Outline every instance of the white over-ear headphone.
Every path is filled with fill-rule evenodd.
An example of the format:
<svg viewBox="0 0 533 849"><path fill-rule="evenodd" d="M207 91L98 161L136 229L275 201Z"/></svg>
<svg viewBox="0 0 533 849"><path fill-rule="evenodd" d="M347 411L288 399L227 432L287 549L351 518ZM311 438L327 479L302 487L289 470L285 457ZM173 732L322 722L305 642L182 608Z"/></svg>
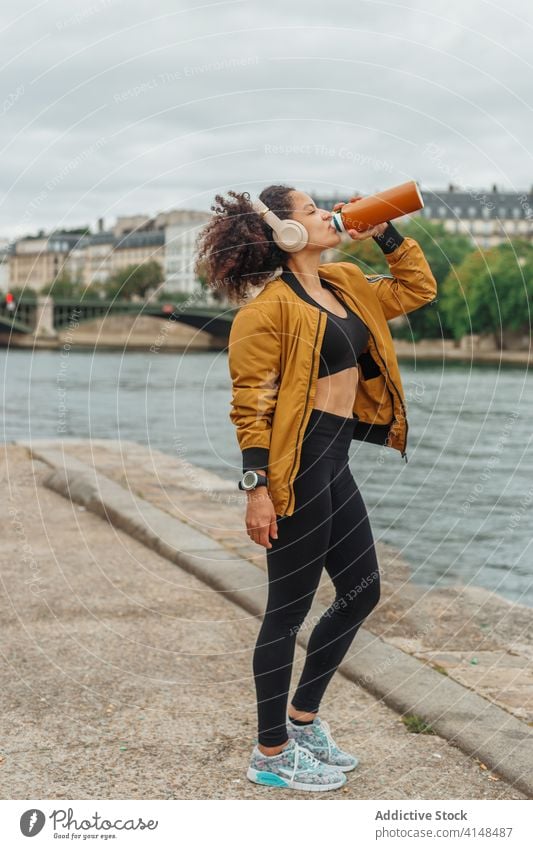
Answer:
<svg viewBox="0 0 533 849"><path fill-rule="evenodd" d="M293 219L281 219L265 205L262 201L258 199L252 205L255 211L259 213L268 225L272 228L274 242L283 250L290 253L298 251L305 247L308 241L308 234L303 224Z"/></svg>

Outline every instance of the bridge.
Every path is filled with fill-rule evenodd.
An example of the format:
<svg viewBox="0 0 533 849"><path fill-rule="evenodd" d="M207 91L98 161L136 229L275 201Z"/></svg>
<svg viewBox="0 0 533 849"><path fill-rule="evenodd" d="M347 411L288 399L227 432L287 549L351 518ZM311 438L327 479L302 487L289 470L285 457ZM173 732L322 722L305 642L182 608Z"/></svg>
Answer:
<svg viewBox="0 0 533 849"><path fill-rule="evenodd" d="M64 300L53 300L48 296L30 300L21 299L14 310L8 310L6 306L0 306L0 333L3 337L14 334L20 334L50 337L74 323L79 323L114 315L150 316L169 321L180 322L220 338L227 338L237 307L219 306L188 306L170 301L151 303L120 300L106 301L98 299Z"/></svg>

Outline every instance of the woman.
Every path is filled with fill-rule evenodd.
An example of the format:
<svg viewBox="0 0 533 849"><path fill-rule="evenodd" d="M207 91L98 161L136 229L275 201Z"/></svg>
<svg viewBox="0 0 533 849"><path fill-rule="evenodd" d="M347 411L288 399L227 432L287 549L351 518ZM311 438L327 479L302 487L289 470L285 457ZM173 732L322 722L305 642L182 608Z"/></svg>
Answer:
<svg viewBox="0 0 533 849"><path fill-rule="evenodd" d="M243 477L238 486L247 492L246 525L249 538L267 549L268 601L254 651L253 668L257 698L258 734L247 775L255 783L314 791L337 789L359 760L336 745L327 722L317 715L322 696L360 626L380 600L380 576L372 533L365 505L349 467L348 449L354 437L398 449L406 460L407 425L404 396L388 319L421 307L436 296L436 282L416 240L402 237L390 222L362 231L348 230L350 237L357 241L372 237L384 252L392 275L366 276L354 262L320 263L322 251L338 246L342 239L331 224L332 212L317 208L309 195L292 187L274 185L264 189L258 197L278 218L268 220L253 206L247 193L216 196L215 214L200 234L197 270L205 273L212 288L222 287L233 302L254 294L234 316L229 341L229 366L233 384L231 419L236 426L243 463ZM309 610L325 566L337 594L310 634L305 662L294 696L287 708L296 636ZM281 234L289 218L304 236L296 247L288 247Z"/></svg>

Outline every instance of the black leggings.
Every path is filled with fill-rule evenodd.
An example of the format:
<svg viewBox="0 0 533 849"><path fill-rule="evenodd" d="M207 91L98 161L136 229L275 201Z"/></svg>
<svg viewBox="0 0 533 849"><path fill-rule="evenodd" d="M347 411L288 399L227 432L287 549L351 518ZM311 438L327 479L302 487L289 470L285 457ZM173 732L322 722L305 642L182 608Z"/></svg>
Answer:
<svg viewBox="0 0 533 849"><path fill-rule="evenodd" d="M269 538L273 548L267 549L268 587L267 606L253 655L253 668L257 697L258 725L258 743L267 746L278 746L287 740L286 721L289 689L297 634L311 606L324 565L335 587L335 599L316 624L309 638L306 659L292 703L299 711L316 712L328 684L346 653L360 625L380 600L380 577L373 536L364 502L348 465L348 450L352 437L354 420L313 408L302 442L301 464L295 480L295 510L291 516L277 516L278 539Z"/></svg>

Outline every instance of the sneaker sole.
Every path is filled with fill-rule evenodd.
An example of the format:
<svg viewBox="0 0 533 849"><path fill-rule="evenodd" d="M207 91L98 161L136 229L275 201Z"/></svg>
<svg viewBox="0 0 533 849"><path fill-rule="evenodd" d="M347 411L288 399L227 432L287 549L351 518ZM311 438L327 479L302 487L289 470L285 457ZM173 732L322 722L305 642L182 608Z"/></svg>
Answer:
<svg viewBox="0 0 533 849"><path fill-rule="evenodd" d="M283 778L277 774L264 771L259 771L249 767L247 771L247 778L257 784L274 787L280 787L315 792L327 791L337 789L343 786L347 780L344 774L343 779L326 785L308 784Z"/></svg>

